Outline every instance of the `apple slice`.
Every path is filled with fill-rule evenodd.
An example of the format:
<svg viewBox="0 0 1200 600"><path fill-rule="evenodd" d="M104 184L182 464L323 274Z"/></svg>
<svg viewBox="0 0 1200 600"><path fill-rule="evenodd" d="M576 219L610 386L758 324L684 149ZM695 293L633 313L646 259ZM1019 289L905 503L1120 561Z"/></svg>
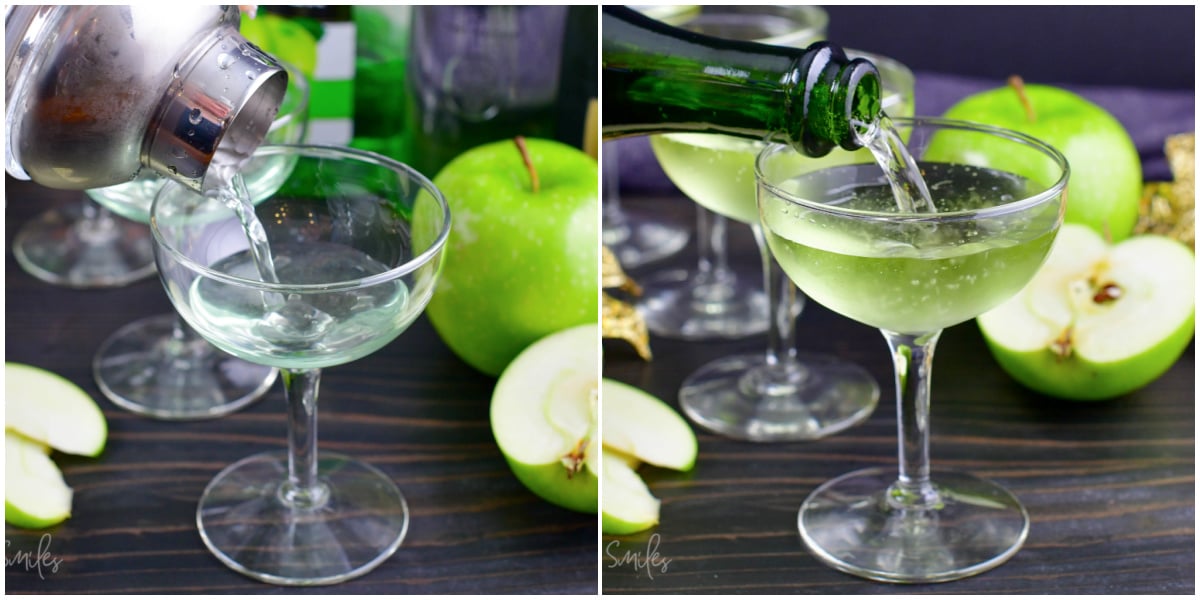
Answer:
<svg viewBox="0 0 1200 600"><path fill-rule="evenodd" d="M47 454L49 448L12 431L5 431L5 521L19 527L34 529L44 528L60 523L70 516L72 496L72 491L65 483L59 470Z"/></svg>
<svg viewBox="0 0 1200 600"><path fill-rule="evenodd" d="M1104 399L1123 395L1150 383L1171 367L1188 345L1194 333L1195 256L1189 248L1174 240L1159 235L1140 235L1111 246L1089 227L1067 223L1062 226L1047 261L1027 286L1012 299L976 319L999 365L1026 387L1057 397L1082 400Z"/></svg>
<svg viewBox="0 0 1200 600"><path fill-rule="evenodd" d="M690 470L694 465L697 454L697 442L694 432L679 413L659 399L639 389L615 380L602 379L601 388L603 445L652 465L683 471Z"/></svg>
<svg viewBox="0 0 1200 600"><path fill-rule="evenodd" d="M566 329L544 337L523 350L505 369L494 388L490 410L492 432L512 471L527 488L547 501L572 510L596 513L598 500L596 413L600 341L598 324L592 323Z"/></svg>
<svg viewBox="0 0 1200 600"><path fill-rule="evenodd" d="M624 535L635 533L652 527L659 522L660 501L653 496L644 482L627 462L627 458L614 453L605 447L602 451L602 530L605 534Z"/></svg>
<svg viewBox="0 0 1200 600"><path fill-rule="evenodd" d="M107 434L107 423L99 407L87 393L70 381L46 370L18 363L5 363L5 410L6 428L14 430L29 438L66 453L87 456L97 456L104 450Z"/></svg>

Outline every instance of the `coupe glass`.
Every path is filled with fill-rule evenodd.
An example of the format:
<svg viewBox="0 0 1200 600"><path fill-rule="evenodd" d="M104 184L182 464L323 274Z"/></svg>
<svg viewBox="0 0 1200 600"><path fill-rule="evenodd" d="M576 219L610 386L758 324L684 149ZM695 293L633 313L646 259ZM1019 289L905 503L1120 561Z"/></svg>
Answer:
<svg viewBox="0 0 1200 600"><path fill-rule="evenodd" d="M702 366L683 381L679 398L684 413L701 426L729 437L758 441L780 441L817 439L845 429L869 417L878 402L879 388L873 377L857 365L830 356L798 353L796 321L805 300L769 253L755 203L754 160L765 144L752 140L709 134L680 133L655 136L651 140L662 166L682 190L694 200L751 227L759 250L768 305L763 312L770 322L766 352L729 355ZM914 78L908 69L892 59L848 49L850 56L867 58L877 65L884 83L884 108L889 114L912 115ZM851 153L835 153L823 158L804 158L814 165L830 165L846 159Z"/></svg>
<svg viewBox="0 0 1200 600"><path fill-rule="evenodd" d="M1046 258L1062 220L1068 165L1054 148L1022 134L971 123L922 118L896 120L897 130L926 179L938 212L902 212L870 153L842 153L854 161L832 168L803 159L787 146L773 145L762 153L756 163L760 214L771 250L789 276L810 298L856 321L880 328L891 350L895 367L899 442L899 469L871 468L841 476L815 489L799 509L798 526L802 539L819 559L838 569L870 579L898 582L932 582L959 579L997 566L1018 551L1030 526L1026 511L1012 494L995 483L964 473L929 469L930 379L934 347L943 328L972 319L1016 294L1032 277Z"/></svg>
<svg viewBox="0 0 1200 600"><path fill-rule="evenodd" d="M757 277L739 273L731 264L728 246L729 211L716 208L713 203L698 199L699 195L712 196L697 189L699 184L695 174L680 174L659 149L662 136L652 136L651 141L657 158L671 180L686 195L696 201L696 233L697 263L692 267L661 270L641 280L643 295L638 307L649 329L657 335L688 340L733 339L761 333L769 330L769 301ZM828 22L827 12L816 6L729 6L707 6L678 25L691 31L724 38L802 47L824 39ZM742 188L752 197L750 157Z"/></svg>
<svg viewBox="0 0 1200 600"><path fill-rule="evenodd" d="M153 249L150 232L144 224L120 218L104 207L96 204L85 194L78 202L49 210L23 225L14 236L13 251L15 258L24 271L43 281L56 285L78 288L97 288L120 287L154 274Z"/></svg>
<svg viewBox="0 0 1200 600"><path fill-rule="evenodd" d="M295 166L279 189L254 207L272 254L278 283L262 281L252 256L246 231L235 212L218 198L203 196L171 182L155 200L151 225L160 275L176 309L200 335L223 350L248 361L282 369L288 409L288 451L257 454L227 467L210 482L198 504L197 521L203 541L224 564L248 576L272 583L292 585L330 584L359 576L381 563L399 547L409 524L407 504L391 478L374 467L339 454L316 451L317 393L321 369L357 360L394 340L420 315L432 295L449 229L449 210L444 198L428 179L407 166L370 152L325 146L265 146L254 154L259 159L288 158Z"/></svg>
<svg viewBox="0 0 1200 600"><path fill-rule="evenodd" d="M147 317L123 326L102 343L93 360L93 374L101 391L115 404L138 414L166 420L188 420L218 417L238 410L262 396L274 382L277 372L271 367L247 362L218 350L196 335L175 313ZM290 144L302 141L307 130L309 90L308 82L298 69L285 64L288 74L288 86L282 104L266 136L265 144ZM165 178L148 173L129 183L86 191L99 204L126 218L144 222L149 222L151 204L166 182ZM243 169L250 192L253 198L267 197L287 177L290 161L274 159L252 159Z"/></svg>

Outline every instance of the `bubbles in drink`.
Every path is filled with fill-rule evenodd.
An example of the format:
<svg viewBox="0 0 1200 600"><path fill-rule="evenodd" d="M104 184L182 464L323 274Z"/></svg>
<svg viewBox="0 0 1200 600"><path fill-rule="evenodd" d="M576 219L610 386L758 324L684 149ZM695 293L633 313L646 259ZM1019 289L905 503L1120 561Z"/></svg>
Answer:
<svg viewBox="0 0 1200 600"><path fill-rule="evenodd" d="M923 182L928 182L926 189L931 194L930 201L936 212L945 213L980 209L1003 204L1028 195L1033 184L1027 179L1011 173L956 163L914 162L913 166L918 173L924 173ZM898 205L893 196L894 189L890 183L887 174L879 172L877 165L862 163L823 169L802 175L788 182L788 190L803 198L852 210L887 213L911 213Z"/></svg>

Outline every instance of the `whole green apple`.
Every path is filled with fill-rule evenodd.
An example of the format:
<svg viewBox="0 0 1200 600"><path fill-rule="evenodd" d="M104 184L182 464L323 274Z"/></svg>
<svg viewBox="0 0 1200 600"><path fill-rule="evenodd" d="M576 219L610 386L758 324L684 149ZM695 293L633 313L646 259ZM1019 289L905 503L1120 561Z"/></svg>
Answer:
<svg viewBox="0 0 1200 600"><path fill-rule="evenodd" d="M955 104L944 114L944 118L977 122L1022 132L1045 142L1059 150L1069 160L1070 180L1064 222L1084 224L1115 242L1130 236L1136 223L1143 181L1140 159L1134 143L1120 122L1102 108L1074 93L1047 85L1025 85L1015 76L1007 86L972 95ZM1009 161L1021 161L1018 157L1000 155L976 143L976 147L931 148L937 159L955 160L970 154L972 164L1020 173L1023 169L1010 166Z"/></svg>
<svg viewBox="0 0 1200 600"><path fill-rule="evenodd" d="M433 181L446 197L454 221L446 245L443 271L426 313L444 342L470 366L495 377L526 347L548 334L581 324L598 322L599 226L597 163L581 150L552 140L527 139L528 166L519 145L510 140L491 143L468 150L446 165Z"/></svg>
<svg viewBox="0 0 1200 600"><path fill-rule="evenodd" d="M1079 224L1064 224L1044 265L1025 288L1014 297L976 319L982 333L999 365L1024 386L1051 396L1077 400L1097 400L1121 396L1146 385L1167 371L1186 349L1194 334L1195 257L1190 248L1170 238L1156 235L1136 235L1112 246L1091 229Z"/></svg>

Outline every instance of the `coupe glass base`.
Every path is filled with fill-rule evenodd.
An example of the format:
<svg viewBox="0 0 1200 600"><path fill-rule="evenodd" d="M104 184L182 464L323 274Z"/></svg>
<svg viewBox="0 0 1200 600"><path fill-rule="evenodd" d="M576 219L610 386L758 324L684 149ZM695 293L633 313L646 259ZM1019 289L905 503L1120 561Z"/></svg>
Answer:
<svg viewBox="0 0 1200 600"><path fill-rule="evenodd" d="M114 404L137 414L165 420L193 420L219 417L240 410L266 393L277 378L277 370L271 367L249 363L220 351L199 337L178 338L175 330L177 315L169 314L142 319L124 326L103 342L94 359L93 372L99 388Z"/></svg>
<svg viewBox="0 0 1200 600"><path fill-rule="evenodd" d="M407 531L409 514L405 499L389 477L373 467L338 454L321 452L317 460L318 480L322 485L319 500L303 505L287 500L288 458L285 452L271 452L252 456L227 467L210 482L199 503L197 521L203 542L225 565L252 578L278 585L323 585L337 583L363 575L387 559L400 546Z"/></svg>
<svg viewBox="0 0 1200 600"><path fill-rule="evenodd" d="M846 429L866 419L876 407L880 393L875 380L860 366L824 356L800 355L795 362L768 367L765 353L728 356L707 364L688 377L682 384L679 397L683 411L700 426L730 438L763 442L806 440L818 439Z"/></svg>
<svg viewBox="0 0 1200 600"><path fill-rule="evenodd" d="M80 288L118 287L155 275L155 268L151 235L148 226L114 216L107 218L90 218L79 204L69 204L42 214L24 225L15 236L13 247L14 256L24 270L39 279L52 284Z"/></svg>
<svg viewBox="0 0 1200 600"><path fill-rule="evenodd" d="M872 580L905 583L940 582L960 579L992 569L1016 553L1026 538L1029 527L1028 515L1017 499L1005 489L991 482L968 474L950 471L934 471L930 477L941 501L930 508L907 508L891 498L890 487L896 480L895 470L873 468L850 473L825 483L808 497L800 508L797 522L801 538L818 559L839 570Z"/></svg>
<svg viewBox="0 0 1200 600"><path fill-rule="evenodd" d="M637 306L650 332L660 336L689 341L735 339L764 333L768 326L768 302L760 279L740 276L719 280L705 281L694 272L686 269L673 269L656 273L639 282L644 292Z"/></svg>
<svg viewBox="0 0 1200 600"><path fill-rule="evenodd" d="M648 220L635 219L622 215L620 219L616 219L612 222L605 222L603 230L603 242L614 254L624 269L631 269L669 257L681 251L688 242L690 235L688 231L680 227Z"/></svg>

